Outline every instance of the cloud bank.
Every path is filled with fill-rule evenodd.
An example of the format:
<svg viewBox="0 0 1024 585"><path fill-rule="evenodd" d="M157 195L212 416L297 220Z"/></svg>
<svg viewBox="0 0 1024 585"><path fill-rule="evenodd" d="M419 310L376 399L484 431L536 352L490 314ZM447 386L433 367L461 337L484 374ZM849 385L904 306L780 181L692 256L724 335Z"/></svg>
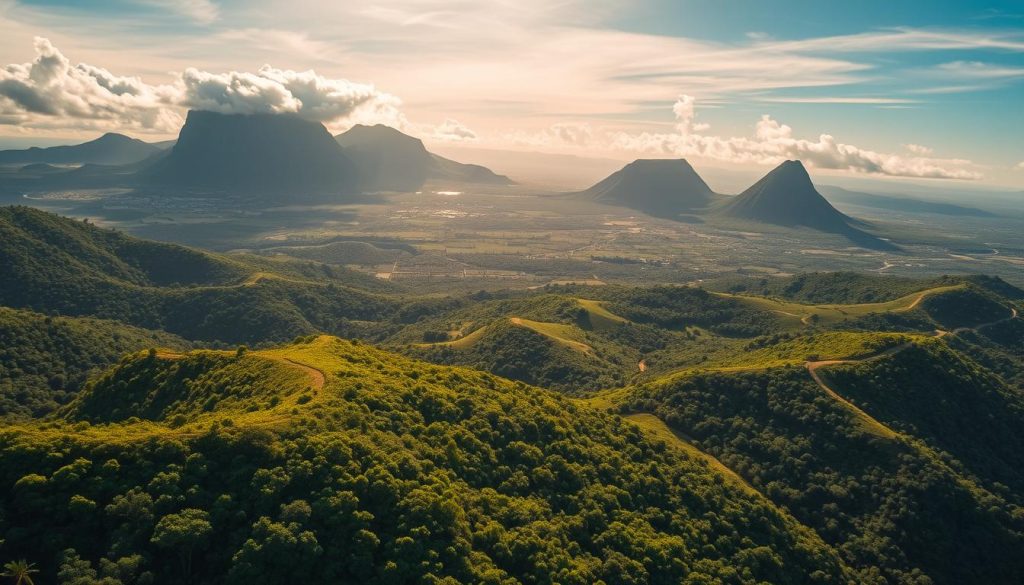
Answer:
<svg viewBox="0 0 1024 585"><path fill-rule="evenodd" d="M676 133L649 133L633 134L618 132L610 134L612 148L665 155L704 157L728 162L773 165L789 159L798 159L818 168L844 170L859 173L906 177L974 180L982 178L981 174L965 168L972 163L964 160L931 158L924 150L912 151L913 156L882 153L839 142L830 134L822 134L815 140L796 138L792 128L766 114L756 123L753 137L725 137L703 134L708 126L695 123L694 97L683 95L672 107L677 119Z"/></svg>
<svg viewBox="0 0 1024 585"><path fill-rule="evenodd" d="M157 132L174 132L181 126L183 109L198 109L230 114L292 114L311 120L327 123L343 121L351 117L397 119L400 99L367 84L323 77L312 71L301 72L264 66L254 73L244 72L213 73L187 68L172 84L150 85L135 77L122 77L102 68L83 63L73 64L48 39L36 37L34 45L37 57L30 63L9 65L0 70L0 123L29 128L69 127L86 128L112 127Z"/></svg>

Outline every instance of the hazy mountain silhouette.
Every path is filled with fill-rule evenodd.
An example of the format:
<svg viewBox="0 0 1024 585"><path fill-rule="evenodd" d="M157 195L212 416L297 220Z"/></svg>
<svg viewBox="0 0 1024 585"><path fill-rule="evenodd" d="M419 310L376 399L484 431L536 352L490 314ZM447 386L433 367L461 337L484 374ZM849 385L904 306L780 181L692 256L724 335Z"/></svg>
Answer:
<svg viewBox="0 0 1024 585"><path fill-rule="evenodd" d="M801 161L790 160L782 163L742 193L723 204L717 213L722 216L789 227L803 227L820 231L844 235L859 245L874 248L892 248L892 245L859 229L869 225L865 222L849 217L835 209L815 188Z"/></svg>
<svg viewBox="0 0 1024 585"><path fill-rule="evenodd" d="M682 214L698 212L708 207L718 197L685 159L637 159L588 189L577 194L579 197L606 204L631 208L653 216L676 219Z"/></svg>
<svg viewBox="0 0 1024 585"><path fill-rule="evenodd" d="M353 192L356 185L356 168L322 124L287 115L260 114L250 115L223 114L205 111L190 111L177 141L170 151L140 174L148 183L174 188L271 193L287 193L298 198L312 194L335 194Z"/></svg>
<svg viewBox="0 0 1024 585"><path fill-rule="evenodd" d="M431 153L425 147L420 139L405 134L393 128L379 124L374 126L356 125L335 138L358 169L361 188L368 191L417 191L429 180L502 185L513 184L507 177L496 174L483 166L459 163Z"/></svg>
<svg viewBox="0 0 1024 585"><path fill-rule="evenodd" d="M982 209L935 201L929 201L906 196L890 196L849 190L835 186L821 186L820 191L839 202L867 207L912 213L926 213L955 216L990 217L996 217L996 214Z"/></svg>
<svg viewBox="0 0 1024 585"><path fill-rule="evenodd" d="M37 147L21 150L8 150L0 151L0 164L42 163L53 164L89 164L118 165L134 163L146 159L161 150L156 146L118 133L107 133L96 139L82 144L42 148Z"/></svg>

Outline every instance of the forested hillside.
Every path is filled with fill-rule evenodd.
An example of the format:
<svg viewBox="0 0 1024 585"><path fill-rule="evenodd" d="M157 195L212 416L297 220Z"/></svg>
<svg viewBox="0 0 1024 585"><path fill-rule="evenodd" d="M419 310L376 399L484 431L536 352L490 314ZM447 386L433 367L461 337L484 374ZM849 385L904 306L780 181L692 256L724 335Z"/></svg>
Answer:
<svg viewBox="0 0 1024 585"><path fill-rule="evenodd" d="M700 460L643 433L637 426L545 391L470 370L429 365L326 336L270 352L186 356L139 353L87 388L65 414L66 422L9 426L0 432L0 482L6 486L0 501L5 555L32 560L41 570L39 582L105 576L109 583L258 583L305 582L654 583L836 583L850 579L844 564L818 537L765 500L731 485ZM101 404L124 404L117 422L98 424L92 409ZM166 409L145 406L154 393L157 401L178 400ZM121 416L134 413L155 419L151 423ZM225 376L239 385L210 383ZM284 384L261 383L272 375ZM306 368L326 373L322 380Z"/></svg>
<svg viewBox="0 0 1024 585"><path fill-rule="evenodd" d="M717 282L708 286L548 286L537 289L430 295L311 259L222 254L141 240L89 224L18 207L0 209L0 418L0 560L33 562L38 583L123 585L153 583L598 583L954 585L969 583L1017 585L1024 574L1024 447L1019 429L1024 428L1024 292L992 276L906 280L841 273Z"/></svg>

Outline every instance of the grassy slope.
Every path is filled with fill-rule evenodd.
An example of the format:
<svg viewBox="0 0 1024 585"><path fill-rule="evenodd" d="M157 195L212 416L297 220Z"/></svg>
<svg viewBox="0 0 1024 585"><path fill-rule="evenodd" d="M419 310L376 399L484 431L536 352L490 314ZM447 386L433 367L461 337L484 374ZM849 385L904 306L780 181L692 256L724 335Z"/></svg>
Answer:
<svg viewBox="0 0 1024 585"><path fill-rule="evenodd" d="M654 414L677 432L693 438L694 445L716 457L777 503L787 508L845 554L848 561L860 570L858 583L912 582L916 575L927 575L937 583L985 582L1011 583L1024 567L1010 551L1024 543L1024 519L1012 498L995 487L987 489L951 455L941 455L919 439L890 432L880 435L861 425L856 412L823 393L802 368L680 374L639 386L605 393L595 403L631 413ZM953 530L975 533L972 544L942 544L932 537ZM863 369L882 367L884 359L858 366ZM847 387L830 382L842 392ZM872 413L871 404L861 404Z"/></svg>
<svg viewBox="0 0 1024 585"><path fill-rule="evenodd" d="M177 554L150 541L154 523L187 508L207 509L210 526L204 546L193 551L189 579L195 583L268 583L291 579L377 583L447 577L455 582L540 582L550 578L569 585L603 581L781 583L833 582L850 578L832 550L769 502L720 475L703 458L649 439L636 426L547 392L466 369L430 365L338 339L321 337L285 347L235 356L219 351L133 356L97 382L63 414L67 422L7 426L0 435L0 510L7 554L39 563L42 579L53 579L58 552L72 546L86 561L140 555L134 563L165 584L183 573ZM116 415L149 416L99 424L112 401L131 406Z"/></svg>

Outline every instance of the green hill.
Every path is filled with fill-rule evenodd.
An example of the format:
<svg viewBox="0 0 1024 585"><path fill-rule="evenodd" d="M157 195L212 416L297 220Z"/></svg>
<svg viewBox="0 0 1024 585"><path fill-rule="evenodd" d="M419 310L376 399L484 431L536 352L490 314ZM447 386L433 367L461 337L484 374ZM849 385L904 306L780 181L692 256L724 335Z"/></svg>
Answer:
<svg viewBox="0 0 1024 585"><path fill-rule="evenodd" d="M116 363L125 353L151 347L185 348L189 343L171 334L141 329L116 322L90 318L52 317L36 313L0 307L0 415L14 414L39 416L47 413L66 401L79 390L89 375Z"/></svg>
<svg viewBox="0 0 1024 585"><path fill-rule="evenodd" d="M225 256L174 245L136 239L124 234L25 207L0 207L0 269L6 277L0 281L0 304L44 313L95 317L122 321L139 327L167 331L189 339L248 343L279 340L322 331L350 335L362 335L359 322L383 320L398 304L380 293L381 283L342 268L297 261L288 262L249 256Z"/></svg>
<svg viewBox="0 0 1024 585"><path fill-rule="evenodd" d="M525 583L834 583L853 579L834 551L785 513L695 456L617 417L576 404L556 394L466 369L430 365L338 339L321 337L275 350L241 354L136 355L91 385L65 414L66 421L7 426L0 431L0 522L6 555L38 564L38 582L55 582L58 574L105 576L132 583L230 583L332 582ZM124 405L116 417L104 414L113 403Z"/></svg>
<svg viewBox="0 0 1024 585"><path fill-rule="evenodd" d="M884 433L877 433L859 419L865 415L823 392L801 366L766 370L711 372L672 377L613 393L605 399L625 413L652 413L726 465L754 487L813 529L857 571L856 583L871 584L906 583L1013 583L1023 573L1024 562L1015 552L1024 542L1024 519L1016 497L994 484L988 487L950 453L940 453L921 440L886 430L889 417L882 417ZM875 398L885 393L886 384L873 385ZM959 445L959 454L969 453L958 438L945 445ZM922 403L906 401L904 408L926 408ZM872 414L878 412L873 401L862 404ZM958 425L943 430L950 433L966 432ZM1021 421L1015 413L1006 413L1007 420ZM987 438L974 442L974 448L986 444ZM844 391L849 389L837 380L834 385Z"/></svg>
<svg viewBox="0 0 1024 585"><path fill-rule="evenodd" d="M635 371L639 357L635 355L628 357L622 348L613 347L603 351L588 344L600 340L588 337L584 331L572 325L541 322L513 318L494 321L455 341L415 345L405 351L412 355L437 363L470 366L511 379L566 392L575 392L619 385L625 381L626 374Z"/></svg>

